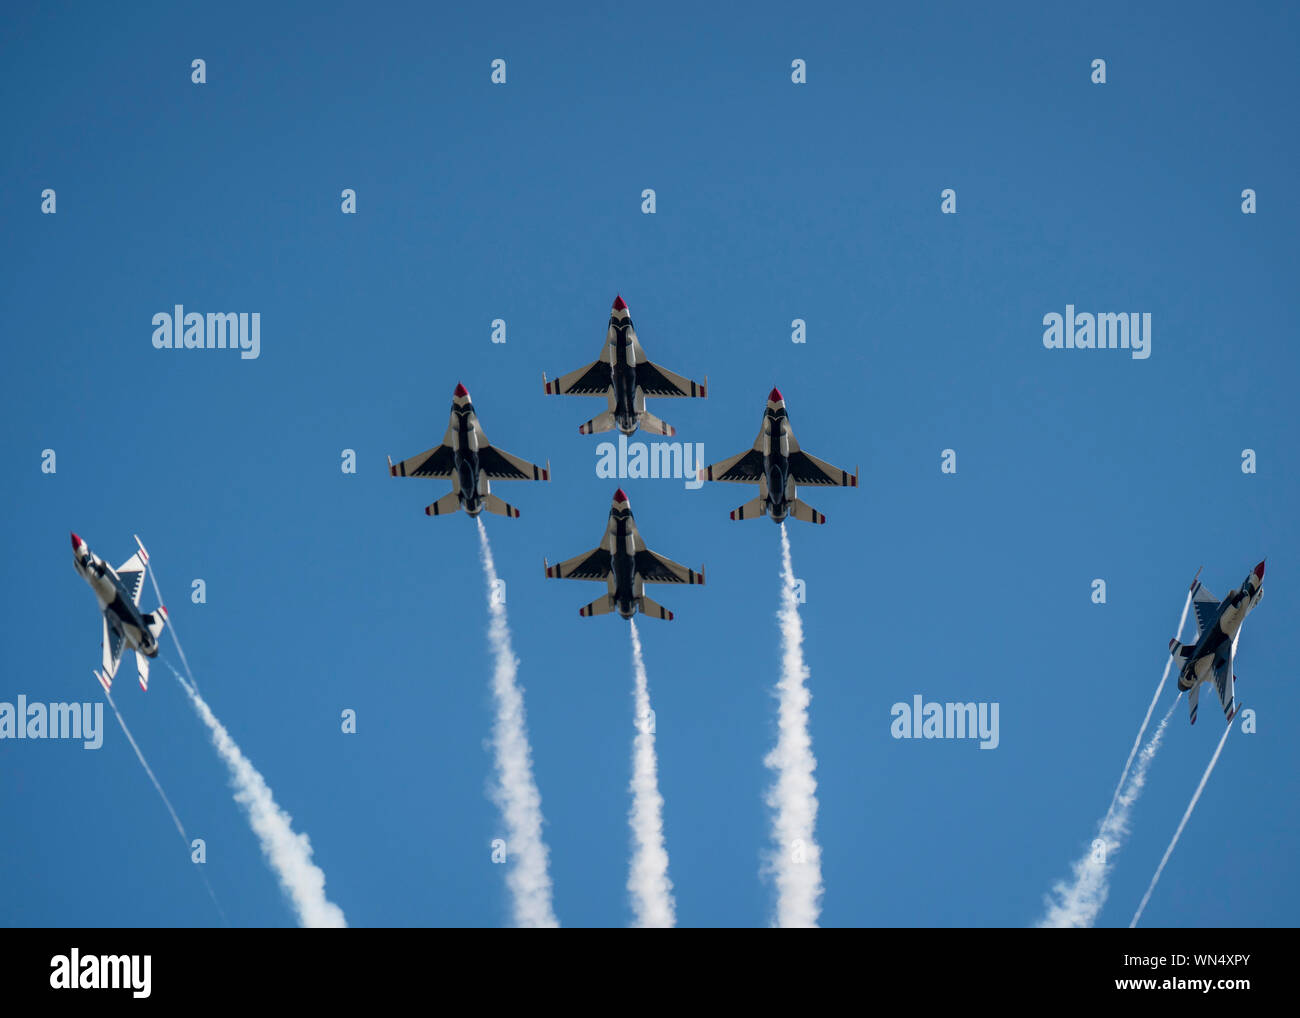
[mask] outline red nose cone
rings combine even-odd
[[[469,395],[467,389],[459,382],[453,394],[457,397],[466,397]]]
[[[627,306],[621,297],[621,295],[617,295],[613,304],[613,308],[616,310],[626,310]]]
[[[769,402],[783,402],[783,398],[782,395],[778,389],[774,387],[769,395]]]
[[[1254,571],[1255,576],[1262,581],[1265,571],[1265,562],[1261,561],[1257,566]]]
[[[71,532],[71,543],[74,550],[78,549],[82,543],[80,537],[75,532]]]
[[[626,503],[628,500],[626,494],[620,487],[615,493],[614,500],[617,503]]]

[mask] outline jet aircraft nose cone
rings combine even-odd
[[[71,543],[74,550],[78,550],[83,542],[75,532],[71,532]]]
[[[627,306],[623,299],[622,300],[621,295],[616,295],[615,301],[613,303],[613,309],[618,310],[626,310]]]
[[[616,492],[614,498],[614,503],[626,503],[628,500],[626,494],[620,487]]]
[[[779,390],[775,386],[769,395],[769,402],[783,402],[783,397]]]
[[[1265,569],[1265,562],[1261,561],[1255,568],[1254,573],[1258,579],[1263,580]]]
[[[454,391],[454,395],[457,397],[466,397],[469,395],[467,390],[462,383],[459,383]]]

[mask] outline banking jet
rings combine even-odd
[[[553,395],[604,396],[608,401],[608,411],[581,425],[579,431],[584,434],[609,431],[616,427],[625,435],[632,435],[641,426],[651,433],[672,436],[677,430],[646,410],[645,398],[707,398],[707,382],[700,384],[661,367],[648,360],[639,342],[625,302],[617,295],[612,306],[605,345],[598,359],[551,382],[543,375],[545,393]]]
[[[1170,652],[1174,662],[1179,668],[1178,689],[1189,692],[1190,723],[1195,724],[1199,688],[1202,683],[1212,681],[1228,723],[1232,720],[1240,705],[1235,699],[1234,657],[1244,619],[1261,600],[1265,564],[1262,560],[1246,578],[1240,588],[1233,590],[1220,602],[1195,578],[1191,587],[1197,634],[1195,644],[1183,645],[1175,638],[1170,640]]]
[[[604,581],[608,586],[608,593],[579,610],[580,616],[587,617],[617,611],[624,619],[630,619],[638,612],[654,618],[673,620],[674,614],[644,594],[644,583],[668,583],[705,584],[705,570],[695,571],[647,549],[634,520],[626,494],[620,488],[614,495],[604,541],[595,548],[553,566],[544,559],[546,578]]]
[[[789,517],[823,525],[826,517],[796,497],[796,484],[824,486],[858,486],[858,473],[851,474],[801,451],[790,426],[783,398],[778,389],[773,388],[768,398],[760,431],[751,449],[698,471],[699,480],[758,484],[759,496],[729,513],[732,520],[743,520],[768,515],[777,524]]]
[[[72,532],[71,541],[74,552],[74,567],[94,591],[103,617],[102,672],[95,670],[94,675],[106,691],[110,691],[124,648],[135,651],[140,687],[147,691],[150,659],[158,655],[158,639],[165,626],[168,611],[161,604],[154,613],[141,613],[139,606],[149,555],[136,536],[138,551],[115,570],[91,551],[84,540]]]
[[[491,493],[489,480],[549,480],[549,466],[541,468],[492,446],[481,428],[466,388],[459,382],[454,391],[449,427],[440,445],[395,464],[388,458],[390,475],[396,477],[440,478],[452,480],[453,490],[425,508],[426,515],[435,516],[453,513],[462,508],[472,517],[477,517],[482,510],[513,518],[521,516],[519,510]]]

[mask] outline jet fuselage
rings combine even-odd
[[[622,433],[630,436],[638,430],[640,413],[644,408],[644,399],[638,409],[635,353],[632,342],[633,328],[631,320],[624,312],[621,316],[617,311],[611,314],[608,339],[609,359],[611,369],[613,413],[617,426]]]
[[[94,554],[83,541],[74,540],[74,567],[90,586],[97,599],[99,607],[110,628],[122,636],[127,646],[153,659],[159,652],[158,643],[145,621],[143,615],[111,566]]]
[[[611,512],[613,527],[609,534],[609,549],[611,553],[611,566],[614,589],[612,593],[618,613],[625,619],[630,619],[637,613],[642,585],[637,578],[635,555],[635,547],[629,547],[634,541],[627,522],[631,519],[631,510],[624,504],[622,508],[615,507]]]
[[[1250,573],[1240,588],[1230,591],[1220,604],[1214,623],[1205,628],[1180,672],[1178,680],[1179,690],[1187,691],[1200,682],[1210,680],[1217,665],[1228,659],[1245,618],[1258,603],[1262,594],[1262,562],[1255,572]]]
[[[466,400],[463,404],[454,402],[452,410],[456,426],[456,442],[453,450],[456,475],[456,490],[461,507],[470,517],[476,517],[484,509],[482,496],[489,492],[487,479],[481,475],[478,454],[476,433],[473,426],[474,412],[472,404]]]

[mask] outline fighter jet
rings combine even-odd
[[[453,513],[462,508],[473,518],[483,510],[513,518],[520,517],[520,511],[490,492],[489,479],[506,480],[549,480],[549,466],[542,468],[493,447],[481,428],[466,388],[459,382],[454,392],[448,429],[440,445],[395,464],[388,458],[390,475],[396,477],[447,478],[452,480],[453,490],[425,508],[426,515],[435,516]]]
[[[760,431],[752,449],[700,470],[697,476],[702,480],[759,484],[759,496],[729,513],[732,520],[744,520],[767,514],[777,524],[790,515],[799,520],[820,524],[826,523],[826,517],[796,497],[796,484],[827,486],[858,486],[858,472],[852,475],[800,450],[790,426],[783,398],[778,389],[773,388],[768,398]]]
[[[551,567],[544,558],[545,574],[548,578],[605,581],[609,592],[578,611],[581,617],[587,617],[617,611],[624,619],[631,619],[638,611],[650,617],[673,620],[674,614],[644,594],[644,583],[670,583],[705,584],[705,570],[694,571],[647,549],[635,523],[627,496],[620,487],[614,496],[602,545]]]
[[[648,360],[639,342],[626,305],[621,296],[617,296],[612,306],[605,345],[598,360],[549,382],[543,374],[545,393],[556,395],[607,396],[609,410],[579,427],[582,434],[610,431],[616,426],[625,436],[635,433],[639,426],[652,433],[672,436],[677,430],[646,410],[645,397],[668,398],[692,397],[707,398],[707,382],[700,384],[669,371]]]
[[[1196,722],[1198,693],[1202,683],[1212,680],[1227,720],[1230,723],[1240,705],[1235,699],[1234,657],[1244,619],[1261,600],[1265,564],[1262,560],[1246,578],[1240,588],[1232,590],[1220,603],[1199,581],[1199,571],[1190,589],[1197,628],[1196,643],[1183,645],[1175,638],[1170,640],[1170,653],[1178,669],[1178,689],[1189,692],[1190,724]]]
[[[97,598],[103,617],[102,672],[95,670],[94,674],[106,691],[110,691],[124,648],[135,651],[140,687],[147,691],[150,659],[158,655],[158,639],[165,626],[168,611],[161,604],[154,613],[140,613],[139,604],[149,555],[139,539],[135,538],[139,550],[115,570],[93,553],[77,534],[71,533],[75,569],[91,587]]]

